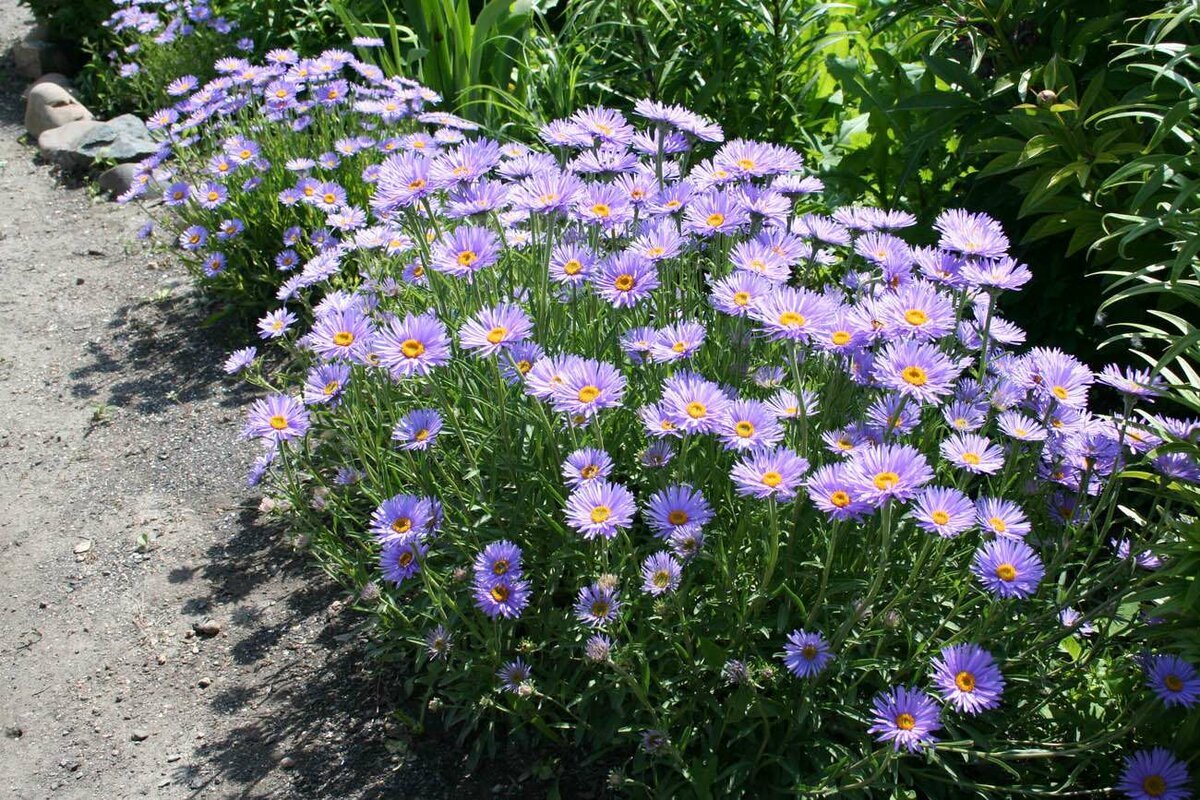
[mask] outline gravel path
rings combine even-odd
[[[387,719],[385,685],[365,671],[361,619],[346,609],[337,590],[292,550],[284,532],[264,524],[242,478],[252,451],[236,439],[245,397],[229,391],[216,366],[232,342],[199,324],[207,315],[168,256],[154,256],[133,242],[139,213],[91,198],[87,189],[65,187],[22,141],[20,85],[6,63],[0,76],[0,372],[0,721],[0,796],[14,798],[471,796],[471,786],[453,786],[459,758],[443,747],[436,758],[418,758]],[[14,0],[0,0],[0,35],[4,51],[30,24]]]

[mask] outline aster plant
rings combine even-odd
[[[1196,671],[1152,640],[1160,511],[1118,479],[1134,468],[1185,481],[1189,465],[1162,461],[1154,442],[1195,424],[1137,412],[1138,394],[1107,395],[1104,414],[1089,405],[1116,383],[1055,348],[1022,350],[1023,332],[1004,319],[1000,300],[1030,279],[995,220],[950,209],[925,231],[906,213],[861,206],[827,209],[796,151],[769,142],[723,141],[719,126],[684,109],[643,101],[631,116],[595,107],[545,126],[536,146],[488,139],[471,122],[433,110],[434,94],[337,50],[312,58],[275,50],[262,65],[240,61],[163,113],[162,148],[140,173],[183,189],[164,222],[205,286],[261,304],[262,351],[234,353],[227,368],[270,393],[253,408],[246,432],[266,447],[251,477],[282,497],[317,556],[374,616],[379,647],[408,670],[422,725],[431,705],[481,747],[518,735],[584,746],[628,765],[629,787],[645,796],[888,795],[950,797],[1099,791],[1180,783],[1186,767],[1159,746],[1147,718],[1185,720],[1196,701]],[[214,208],[195,188],[219,180],[226,188]],[[213,251],[227,256],[217,275],[202,268]]]

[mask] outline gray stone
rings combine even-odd
[[[79,145],[83,138],[105,128],[105,123],[93,120],[79,120],[42,132],[38,139],[39,152],[43,159],[67,171],[85,170],[94,160],[92,156],[80,152]]]
[[[45,82],[32,87],[26,100],[25,126],[31,137],[37,138],[44,132],[79,120],[91,120],[93,116],[90,111],[76,100],[66,89],[54,82]]]
[[[39,26],[32,30],[21,40],[13,44],[11,54],[17,74],[29,80],[34,80],[48,73],[68,73],[73,71],[73,59],[67,48],[57,43],[45,41],[45,30]]]
[[[95,129],[84,136],[78,146],[79,152],[94,159],[102,159],[119,163],[138,161],[156,152],[158,148],[142,120],[131,114],[125,114],[104,123],[104,129]]]
[[[115,166],[102,173],[98,179],[98,184],[114,198],[118,197],[126,192],[133,186],[137,172],[137,166],[131,163],[123,163]]]

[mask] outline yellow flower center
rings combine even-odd
[[[596,600],[591,607],[592,616],[598,618],[603,618],[608,616],[610,607],[608,603],[602,600]]]
[[[776,487],[782,483],[783,477],[778,471],[768,471],[763,474],[761,479],[762,483],[772,488]]]
[[[850,342],[853,336],[847,331],[835,331],[831,337],[831,341],[838,346],[843,346]]]
[[[516,363],[516,370],[522,375],[527,374],[532,367],[532,363],[526,359],[522,359]]]
[[[401,343],[401,351],[406,358],[416,358],[422,355],[426,349],[422,342],[412,338],[410,338]]]
[[[579,390],[577,396],[579,401],[585,403],[591,403],[600,395],[600,389],[593,385],[586,385]]]
[[[1004,563],[997,566],[995,570],[996,577],[1006,582],[1014,581],[1017,575],[1017,571],[1011,563]]]
[[[806,323],[806,318],[801,314],[794,311],[785,311],[779,315],[778,320],[779,324],[791,328],[804,326]]]
[[[276,430],[283,430],[287,428],[289,423],[285,415],[275,415],[270,417],[268,421],[271,427]]]
[[[207,196],[207,199],[211,202],[216,202],[219,198],[219,193],[215,191],[210,191]]]
[[[563,272],[568,275],[575,275],[581,272],[583,268],[582,263],[576,259],[572,259],[563,264]]]
[[[1166,784],[1164,779],[1159,775],[1155,774],[1146,777],[1142,783],[1144,792],[1151,797],[1160,797],[1166,794]]]
[[[599,473],[600,469],[598,465],[590,464],[583,467],[580,471],[581,477],[587,480],[590,480],[596,477]]]
[[[662,255],[666,252],[664,247],[659,246],[655,246],[648,249],[646,254],[650,257],[658,257]]]
[[[988,521],[991,528],[998,533],[1005,533],[1007,530],[1007,526],[1004,520],[998,517],[993,516]]]
[[[683,353],[686,348],[686,343],[682,342],[675,342],[672,346],[673,351],[677,353]]]
[[[1180,692],[1183,688],[1183,682],[1177,675],[1169,674],[1164,679],[1165,686],[1172,692]]]
[[[504,340],[505,337],[508,333],[508,329],[502,326],[497,326],[492,328],[486,336],[486,340],[491,344],[497,344]]]
[[[1051,391],[1054,396],[1060,400],[1066,400],[1068,397],[1068,392],[1064,387],[1060,386],[1053,386]]]
[[[615,288],[621,291],[629,291],[635,284],[635,280],[633,276],[629,274],[623,274],[616,277],[614,284]]]
[[[923,325],[929,321],[929,317],[927,313],[919,309],[910,309],[904,313],[905,320],[911,325],[916,326]]]
[[[424,441],[428,439],[429,435],[429,431],[427,428],[423,428],[414,433],[414,439],[417,441]]]
[[[976,681],[975,677],[971,672],[965,671],[960,671],[955,678],[955,684],[960,691],[969,693],[975,691]]]
[[[843,437],[837,440],[836,445],[840,450],[849,451],[854,449],[854,443],[847,438]]]
[[[962,457],[963,461],[971,465],[980,465],[981,459],[979,455],[973,452],[963,452]]]
[[[885,471],[877,474],[873,480],[875,487],[881,491],[886,491],[896,486],[899,482],[899,476],[896,472],[890,471]]]
[[[509,563],[507,559],[498,559],[493,563],[492,570],[493,574],[500,576],[506,574],[509,569]]]
[[[410,518],[406,517],[398,517],[390,526],[393,531],[398,534],[404,534],[411,530],[412,526],[412,522]]]
[[[951,517],[945,510],[937,510],[931,513],[931,518],[934,523],[938,525],[945,525],[950,521]]]
[[[601,203],[595,203],[591,209],[594,214],[599,217],[606,218],[610,216],[611,210],[607,204]]]
[[[749,293],[744,291],[739,291],[734,294],[732,299],[734,304],[741,307],[747,306],[751,298]]]
[[[688,415],[694,419],[699,419],[704,418],[708,414],[706,405],[697,401],[692,401],[686,407],[686,411]]]
[[[503,603],[508,599],[509,593],[509,588],[502,584],[498,584],[490,590],[490,594],[493,600],[498,603]]]
[[[833,506],[840,508],[846,508],[851,502],[851,497],[847,492],[840,490],[835,490],[830,496],[830,501]]]
[[[413,560],[413,554],[411,550],[404,550],[399,556],[397,560],[400,567],[407,567]]]
[[[901,713],[896,718],[895,722],[896,726],[902,730],[909,731],[914,730],[916,723],[914,716],[908,713]]]
[[[611,515],[611,510],[608,506],[600,505],[593,508],[590,515],[592,522],[597,524],[605,522]]]
[[[666,588],[670,582],[670,575],[668,571],[664,569],[660,569],[652,576],[652,583],[658,588]]]
[[[753,436],[755,432],[755,427],[751,422],[743,420],[738,422],[734,427],[737,435],[741,438],[749,438]]]
[[[911,385],[918,386],[922,386],[926,384],[927,380],[927,374],[925,370],[918,366],[908,366],[902,371],[901,376],[903,380]]]
[[[756,165],[752,159],[746,158],[742,158],[737,161],[738,167],[743,170],[749,170],[753,169]]]
[[[410,190],[417,191],[424,188],[426,185],[426,181],[422,178],[416,178],[407,185]]]
[[[334,194],[330,193],[326,193],[323,197],[325,204],[330,205],[334,204],[337,198]]]
[[[341,347],[346,347],[352,344],[355,338],[352,332],[346,331],[340,331],[335,333],[332,339],[334,344]]]
[[[337,392],[340,387],[340,383],[335,380],[330,380],[323,388],[323,394],[326,396],[331,396]]]
[[[457,263],[461,266],[465,267],[470,266],[478,260],[478,257],[477,253],[471,250],[464,250],[457,255]]]
[[[715,228],[721,226],[725,221],[725,215],[718,212],[714,212],[707,217],[706,222],[707,226]]]

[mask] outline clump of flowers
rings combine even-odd
[[[1137,504],[1114,478],[1133,464],[1156,470],[1152,440],[1194,423],[1134,414],[1139,396],[1124,393],[1114,414],[1091,410],[1102,383],[1087,366],[1057,349],[1020,350],[1024,333],[1003,317],[1002,297],[1028,282],[1031,269],[1010,257],[1007,236],[988,216],[950,209],[925,231],[910,214],[862,206],[825,208],[798,152],[772,143],[723,140],[719,126],[682,108],[641,101],[631,120],[613,109],[589,108],[542,128],[539,147],[491,140],[462,118],[431,110],[432,93],[337,50],[312,58],[277,50],[261,65],[238,60],[164,112],[164,149],[142,169],[165,185],[187,256],[207,286],[262,302],[261,348],[232,355],[226,369],[266,389],[245,430],[269,448],[258,472],[289,504],[329,568],[357,589],[374,581],[384,647],[413,665],[413,679],[479,731],[526,730],[624,751],[664,797],[704,782],[704,794],[897,790],[913,784],[1033,788],[1176,787],[1187,773],[1165,749],[1129,757],[1146,714],[1188,715],[1197,700],[1196,670],[1171,654],[1137,655],[1149,643],[1141,591],[1153,583],[1159,526],[1125,526],[1117,504]]]

